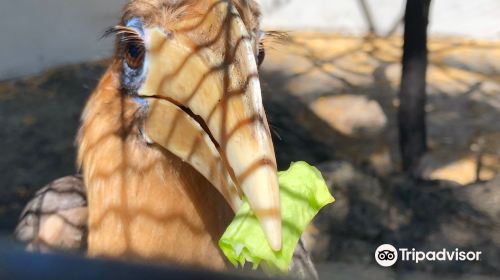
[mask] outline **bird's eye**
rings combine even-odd
[[[137,69],[141,67],[143,63],[144,59],[145,50],[143,44],[135,42],[129,42],[125,45],[124,54],[124,59],[128,66],[133,69]]]

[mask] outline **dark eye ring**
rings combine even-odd
[[[133,69],[137,69],[141,67],[143,63],[144,59],[145,49],[143,44],[135,42],[129,42],[125,45],[124,54],[124,59],[128,66]]]

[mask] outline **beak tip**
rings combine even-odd
[[[268,219],[263,221],[262,222],[262,226],[267,239],[270,246],[272,250],[276,251],[280,251],[282,246],[281,229],[281,219]]]
[[[281,250],[281,241],[276,241],[278,242],[274,242],[276,243],[271,245],[272,250],[277,252]]]
[[[270,247],[275,251],[280,251],[282,246],[282,219],[280,205],[279,185],[276,170],[268,166],[264,166],[257,169],[250,175],[246,179],[242,185],[242,189],[246,196],[250,205],[250,207],[254,212],[259,222]]]

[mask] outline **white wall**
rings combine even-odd
[[[263,8],[264,16],[264,25],[269,28],[294,29],[328,30],[357,35],[365,34],[368,28],[359,0],[258,0]],[[430,32],[432,35],[457,36],[486,39],[500,39],[500,0],[431,0]],[[406,1],[402,0],[365,0],[368,6],[375,24],[376,30],[379,34],[386,34],[397,21],[402,18]]]
[[[36,73],[44,69],[57,65],[77,62],[109,56],[112,45],[112,40],[99,40],[104,30],[118,21],[121,7],[126,0],[0,0],[0,80],[23,75]]]
[[[365,34],[368,29],[361,7],[358,0],[260,0],[264,16],[263,24],[269,28],[290,29],[330,30],[343,33],[359,35]],[[377,6],[372,8],[372,14],[380,31],[388,29],[396,20],[402,14],[404,1],[400,0],[374,0],[367,1],[371,8],[376,1]]]
[[[44,69],[58,65],[102,58],[110,55],[112,40],[98,40],[104,29],[118,21],[121,9],[126,0],[0,0],[0,80],[37,73]],[[328,30],[359,35],[366,33],[367,26],[358,0],[260,0],[264,14],[264,26],[268,28],[322,30]],[[500,39],[500,0],[433,0],[430,29],[432,35],[460,35],[475,38]],[[367,0],[373,16],[377,30],[380,34],[384,34],[402,16],[404,0]]]

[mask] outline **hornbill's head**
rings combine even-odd
[[[208,180],[223,196],[233,210],[237,210],[244,196],[258,218],[272,249],[279,250],[281,246],[281,217],[275,155],[268,125],[263,107],[257,66],[262,55],[259,51],[259,40],[258,11],[253,1],[235,0],[134,0],[127,5],[121,23],[108,31],[117,35],[115,65],[119,68],[122,94],[131,97],[141,108],[141,114],[137,115],[141,136],[151,145],[160,146],[188,163]]]

